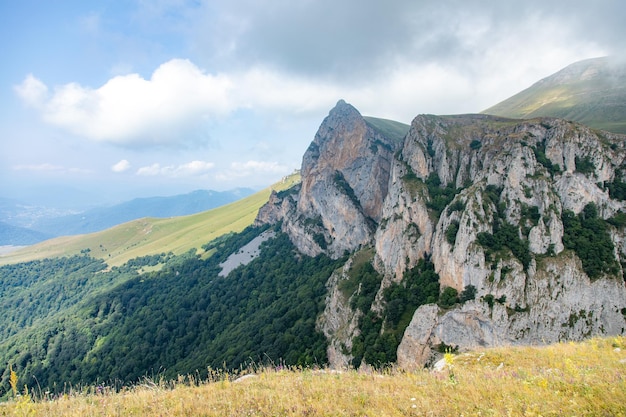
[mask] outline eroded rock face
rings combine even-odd
[[[331,276],[327,283],[327,288],[328,292],[325,303],[326,305],[325,310],[319,318],[317,322],[317,328],[326,336],[329,341],[329,346],[327,350],[328,361],[330,366],[335,369],[342,369],[350,367],[353,357],[350,353],[352,346],[352,340],[359,332],[358,328],[359,314],[352,310],[349,301],[341,291],[339,287],[340,280],[348,279],[347,274],[351,266],[352,260],[350,259],[344,266],[341,272],[337,271]]]
[[[259,215],[259,222],[283,221],[283,227],[300,251],[311,256],[324,252],[334,257],[366,246],[374,248],[373,266],[384,276],[372,310],[385,319],[384,289],[394,282],[402,282],[403,274],[428,255],[439,275],[440,288],[454,287],[459,293],[471,285],[477,290],[475,299],[444,310],[434,304],[419,306],[405,332],[397,352],[399,366],[410,368],[430,363],[441,344],[465,349],[509,343],[544,343],[585,338],[592,335],[625,333],[626,292],[622,271],[626,259],[625,226],[608,227],[615,248],[616,272],[590,280],[573,250],[565,250],[562,214],[567,209],[579,214],[589,203],[595,204],[599,216],[605,220],[626,211],[626,202],[611,197],[607,184],[626,180],[626,136],[591,130],[584,126],[557,119],[513,120],[483,115],[438,116],[416,116],[405,139],[398,144],[368,124],[354,108],[341,100],[325,119],[303,159],[301,190],[281,199],[274,196]],[[338,290],[339,275],[330,278],[326,311],[318,324],[329,340],[331,364],[344,367],[350,360],[351,339],[358,333],[359,310],[351,311],[348,298]],[[487,249],[479,240],[503,227],[508,227],[510,243],[495,251]]]
[[[381,217],[383,203],[387,195],[391,164],[397,143],[370,126],[355,108],[341,100],[322,123],[312,143],[304,154],[301,171],[302,179],[301,188],[297,198],[292,199],[290,207],[280,207],[280,215],[264,214],[269,221],[275,217],[282,217],[284,229],[301,252],[313,256],[323,252],[335,257],[341,256],[345,251],[353,251],[362,246],[371,244],[374,232]],[[274,200],[273,205],[281,205]]]
[[[626,325],[625,317],[626,293],[621,272],[591,281],[583,270],[580,261],[572,251],[564,251],[562,212],[569,209],[579,214],[588,203],[594,203],[604,219],[626,210],[625,202],[612,199],[602,184],[614,180],[624,166],[624,138],[606,133],[599,135],[586,127],[555,119],[519,122],[469,116],[446,118],[420,116],[415,119],[410,133],[404,146],[404,157],[417,176],[423,178],[435,172],[442,179],[463,187],[437,220],[429,249],[442,287],[449,286],[461,291],[470,284],[477,288],[477,299],[444,311],[433,306],[417,309],[398,350],[398,364],[409,368],[430,363],[435,354],[432,348],[441,344],[465,349],[509,343],[548,343],[563,340],[576,340],[593,335],[625,333]],[[522,241],[527,242],[530,261],[527,266],[507,249],[492,260],[476,239],[481,232],[493,233],[496,218],[503,224],[513,225]],[[612,229],[616,257],[623,261],[623,229]],[[454,221],[458,229],[452,243],[447,239],[446,232]],[[582,161],[590,162],[592,168],[576,169]]]

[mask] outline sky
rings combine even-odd
[[[0,0],[0,197],[20,198],[26,201],[53,199],[71,204],[94,204],[120,202],[136,197],[180,194],[199,189],[227,190],[239,187],[261,188],[271,184],[300,167],[303,154],[325,116],[340,98],[349,102],[364,114],[408,123],[418,114],[451,114],[480,112],[572,63],[587,58],[624,54],[626,34],[626,4],[621,0],[570,1],[434,0],[90,0]]]

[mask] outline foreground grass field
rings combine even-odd
[[[102,259],[110,266],[119,266],[136,257],[171,252],[178,255],[194,248],[202,252],[201,246],[217,237],[230,232],[239,232],[253,223],[260,207],[267,202],[272,190],[279,191],[287,189],[300,181],[300,174],[292,174],[282,181],[241,200],[218,208],[192,215],[168,218],[144,218],[125,223],[103,231],[91,234],[60,237],[36,244],[0,257],[0,265],[40,259],[75,255],[87,250],[91,256]]]
[[[148,381],[118,393],[111,392],[105,387],[94,387],[77,392],[71,391],[59,398],[31,401],[28,396],[18,396],[0,406],[0,416],[40,415],[45,416],[279,416],[287,415],[330,416],[620,416],[626,415],[626,337],[591,339],[582,343],[565,343],[542,347],[509,347],[477,351],[456,355],[446,354],[446,367],[440,372],[425,370],[410,373],[391,370],[387,372],[336,372],[320,370],[288,370],[272,368],[257,370],[252,376],[236,379],[239,375],[214,374],[208,381],[199,381],[182,377],[177,381],[168,383]]]

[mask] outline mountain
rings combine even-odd
[[[0,257],[0,265],[5,264],[30,261],[38,259],[77,255],[83,253],[88,253],[93,257],[105,260],[109,266],[120,266],[132,258],[153,255],[171,251],[175,254],[181,254],[193,249],[197,249],[210,240],[226,233],[239,232],[252,223],[258,210],[267,200],[271,190],[281,191],[299,181],[300,177],[298,173],[285,177],[282,181],[254,194],[229,204],[207,211],[191,215],[165,218],[142,218],[118,225],[103,231],[84,235],[66,236],[47,240]]]
[[[552,75],[539,81],[527,89],[483,111],[482,113],[514,118],[556,117],[579,122],[592,127],[618,133],[626,133],[626,61],[605,57],[585,60],[575,63]]]
[[[626,332],[626,136],[555,118],[520,120],[481,114],[447,116],[417,115],[410,126],[362,116],[357,109],[341,99],[323,121],[302,159],[301,180],[267,192],[246,207],[244,221],[233,205],[220,212],[231,220],[224,228],[192,216],[165,224],[146,220],[73,242],[71,256],[60,257],[70,245],[59,240],[56,248],[35,245],[0,267],[0,362],[11,364],[25,384],[59,392],[64,383],[76,386],[114,380],[115,386],[137,382],[147,375],[158,381],[188,374],[201,379],[217,368],[240,369],[266,364],[276,366],[384,367],[391,364],[409,370],[433,364],[445,352],[508,344],[540,344],[622,334]],[[8,395],[9,368],[1,374],[0,397]]]
[[[0,221],[0,245],[6,245],[17,246],[30,245],[51,238],[52,236],[44,233],[35,231],[30,229],[11,225]]]
[[[32,225],[32,229],[54,236],[63,236],[90,233],[103,230],[130,221],[145,217],[154,217],[161,218],[187,215],[201,212],[230,203],[254,193],[252,189],[244,188],[221,192],[204,190],[198,190],[187,194],[165,197],[138,198],[133,200],[109,207],[100,207],[91,209],[84,212],[58,217],[37,219]]]
[[[623,334],[626,328],[626,294],[624,269],[626,265],[626,137],[559,119],[544,118],[522,121],[487,115],[416,116],[404,141],[397,142],[371,127],[356,109],[341,100],[325,119],[303,159],[300,191],[279,198],[276,194],[260,212],[256,224],[279,224],[300,252],[313,256],[324,254],[334,258],[351,254],[347,263],[329,278],[325,310],[318,323],[329,342],[328,361],[336,367],[396,362],[405,369],[432,363],[439,351],[503,344],[531,344],[580,339],[596,334]]]

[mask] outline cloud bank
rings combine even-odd
[[[320,119],[340,97],[352,103],[365,114],[408,122],[419,113],[479,112],[576,60],[622,51],[626,29],[621,20],[626,7],[617,1],[603,0],[593,3],[577,0],[568,3],[532,0],[514,5],[499,1],[401,0],[364,4],[356,0],[301,2],[258,2],[249,0],[167,1],[156,7],[141,2],[140,18],[164,26],[173,33],[182,34],[194,59],[173,59],[160,63],[148,77],[135,73],[112,77],[101,86],[85,86],[74,82],[52,87],[30,74],[14,90],[24,103],[38,111],[45,122],[88,140],[135,148],[156,147],[194,147],[206,145],[212,128],[241,111],[271,114],[276,120],[311,116]]]
[[[233,110],[228,93],[232,83],[227,77],[206,74],[188,60],[175,59],[167,62],[158,67],[149,79],[145,79],[136,74],[114,77],[100,87],[95,89],[74,83],[58,86],[49,96],[47,85],[30,74],[20,85],[15,87],[15,91],[24,102],[40,110],[45,121],[91,140],[130,146],[181,144],[195,139],[184,134],[196,129],[207,118],[218,117]]]

